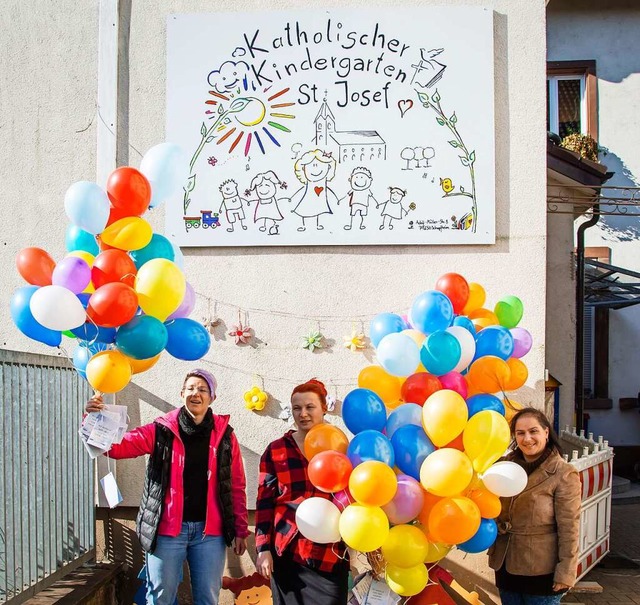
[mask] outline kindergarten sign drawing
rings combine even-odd
[[[490,244],[495,242],[493,16],[489,9],[474,7],[436,7],[416,9],[328,10],[170,15],[168,19],[167,66],[167,139],[181,146],[189,157],[189,177],[182,192],[166,205],[166,232],[180,246],[348,245],[360,244]]]

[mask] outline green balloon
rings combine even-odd
[[[494,311],[499,321],[500,325],[509,329],[516,327],[518,325],[522,318],[524,310],[522,302],[518,297],[509,295],[501,299],[495,306]]]
[[[75,339],[76,337],[76,335],[71,332],[72,331],[66,330],[61,332],[62,334],[63,335],[69,338]]]

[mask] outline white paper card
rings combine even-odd
[[[100,481],[105,497],[110,508],[116,507],[123,499],[120,491],[118,487],[114,476],[112,472],[107,473]]]
[[[394,593],[386,583],[376,580],[372,580],[367,596],[366,605],[391,605],[399,602],[400,598],[396,593]]]

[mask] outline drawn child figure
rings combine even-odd
[[[352,189],[342,198],[337,202],[348,200],[350,208],[350,223],[344,226],[344,230],[351,230],[353,226],[353,220],[357,213],[360,217],[360,230],[365,229],[364,220],[368,213],[368,209],[370,200],[378,206],[378,202],[371,193],[370,189],[373,179],[370,171],[364,167],[357,167],[353,169],[349,181]]]
[[[398,187],[389,187],[389,199],[382,204],[383,208],[381,214],[383,220],[379,228],[381,230],[385,228],[385,222],[387,217],[389,218],[388,227],[391,231],[394,228],[393,221],[401,219],[408,214],[408,210],[403,207],[401,202],[408,192]],[[381,203],[376,206],[379,207]]]
[[[251,575],[239,578],[231,578],[225,575],[222,580],[222,588],[230,590],[234,593],[234,605],[272,605],[272,594],[269,581],[256,572]]]
[[[278,226],[277,221],[281,221],[284,218],[279,209],[276,198],[277,188],[284,185],[278,177],[272,170],[266,172],[257,174],[252,180],[250,186],[249,191],[254,192],[257,197],[257,204],[254,213],[254,222],[258,224],[258,221],[263,220],[263,224],[259,227],[259,231],[263,232],[267,230],[267,221],[271,222],[268,233],[270,235],[278,235]]]
[[[235,180],[229,178],[220,185],[219,190],[222,194],[223,200],[218,211],[221,215],[224,207],[227,221],[230,225],[226,230],[233,233],[235,221],[239,221],[243,230],[247,230],[247,226],[242,223],[245,218],[245,214],[242,205],[243,201],[249,203],[239,196],[238,191],[238,186]]]
[[[334,178],[337,163],[330,153],[326,153],[318,148],[304,153],[295,163],[294,168],[296,176],[304,186],[295,192],[291,199],[296,205],[292,212],[301,217],[302,225],[296,230],[301,231],[306,231],[305,219],[316,218],[316,229],[321,230],[325,228],[320,223],[320,215],[325,214],[333,214],[331,209],[330,202],[339,202],[336,194],[328,186],[328,182]]]

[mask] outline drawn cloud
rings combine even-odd
[[[210,72],[207,79],[210,86],[220,93],[225,93],[229,92],[241,83],[244,77],[248,74],[249,68],[248,64],[243,61],[234,62],[232,61],[227,61],[222,64],[218,70],[214,70]]]

